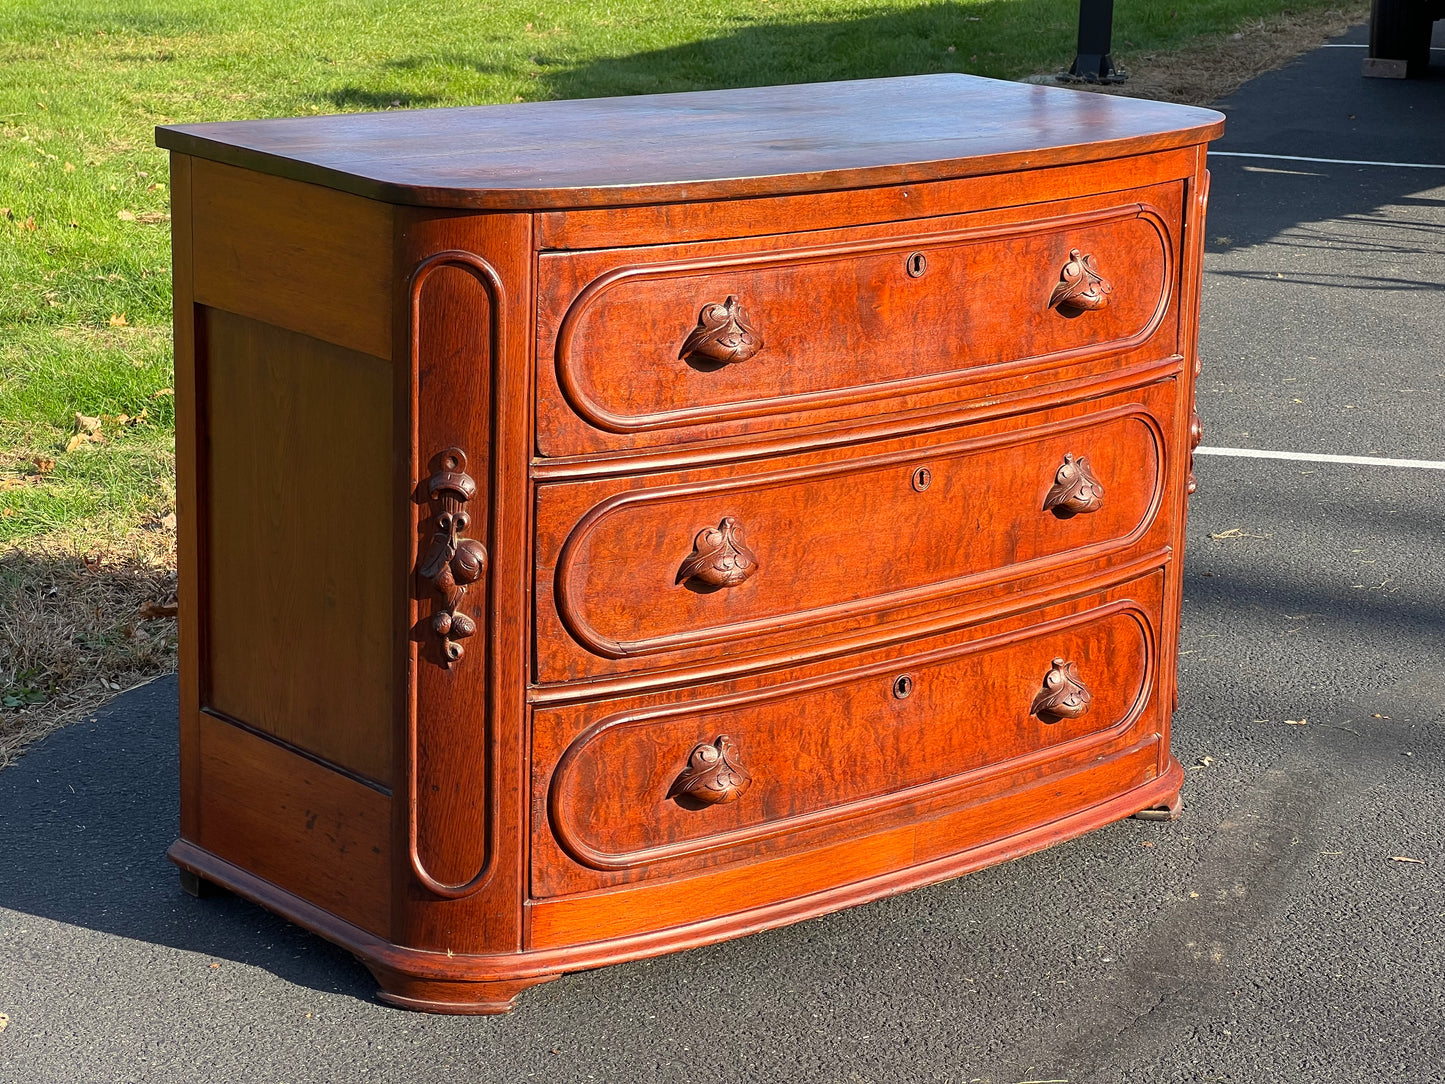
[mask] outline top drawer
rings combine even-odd
[[[1136,349],[1151,359],[1174,353],[1177,339],[1170,314],[1183,186],[1174,182],[1107,196],[874,227],[654,248],[541,254],[539,281],[538,452],[547,457],[683,443],[861,417],[999,393],[1026,375]]]

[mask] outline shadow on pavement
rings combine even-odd
[[[10,825],[0,866],[0,906],[74,926],[254,965],[301,986],[369,998],[376,987],[364,969],[348,954],[227,893],[200,901],[185,894],[164,851],[177,835],[176,680],[173,674],[129,693],[90,719],[69,727],[37,745],[0,776],[0,822]]]

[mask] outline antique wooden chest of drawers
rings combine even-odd
[[[182,593],[182,834],[170,852],[192,890],[215,883],[259,902],[358,954],[392,1003],[437,1012],[503,1012],[520,989],[570,971],[737,936],[993,864],[1144,810],[1175,810],[1182,774],[1168,747],[1193,403],[1207,141],[1222,130],[1218,113],[955,75],[638,98],[160,128],[172,156]]]

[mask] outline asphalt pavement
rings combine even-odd
[[[1445,1082],[1445,470],[1200,456],[1191,511],[1175,751],[1188,769],[1184,817],[1173,823],[1125,821],[1039,854],[941,885],[722,945],[568,976],[523,994],[513,1015],[495,1018],[424,1017],[379,1005],[369,975],[345,953],[239,899],[185,897],[162,853],[176,833],[175,680],[165,679],[120,697],[96,717],[46,739],[0,777],[0,1083],[27,1084],[400,1081],[831,1082],[1389,1082]],[[1224,100],[1230,128],[1216,150],[1293,158],[1214,157],[1199,389],[1207,446],[1445,460],[1445,170],[1295,161],[1295,157],[1445,165],[1445,51],[1425,81],[1362,80],[1360,48],[1321,48]],[[1363,43],[1362,27],[1335,44]]]

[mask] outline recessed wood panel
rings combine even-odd
[[[534,722],[534,789],[546,789],[546,834],[534,838],[533,893],[542,896],[658,877],[798,846],[822,826],[838,831],[844,823],[912,818],[920,801],[972,798],[985,777],[1050,760],[1060,762],[1125,730],[1145,712],[1154,676],[1163,579],[1159,573],[1079,605],[1030,615],[986,636],[955,633],[918,646],[911,654],[868,658],[863,664],[680,703],[585,705],[537,712]],[[724,802],[708,804],[679,789],[679,782],[695,774],[694,753],[726,734],[727,771],[747,781]],[[1042,699],[1065,669],[1080,688],[1081,714],[1052,715]],[[702,763],[719,763],[706,749]]]
[[[264,738],[202,713],[199,722],[199,777],[198,844],[209,851],[369,931],[385,936],[391,927],[388,883],[390,798],[376,790],[289,751]]]
[[[693,930],[738,914],[755,918],[782,901],[795,900],[806,915],[809,896],[825,898],[810,910],[816,915],[881,895],[869,883],[911,866],[912,886],[951,877],[1038,850],[1079,832],[1062,827],[1096,809],[1099,824],[1129,814],[1127,798],[1112,815],[1104,811],[1109,803],[1157,777],[1157,737],[1151,736],[1131,747],[1072,773],[1020,779],[1016,787],[992,794],[976,804],[953,809],[920,809],[918,819],[868,835],[839,839],[805,856],[791,855],[722,867],[679,880],[651,882],[578,896],[539,900],[532,906],[529,947],[537,950],[601,941],[691,924]],[[926,873],[935,863],[940,872]]]
[[[392,375],[390,363],[228,313],[200,309],[208,440],[205,506],[209,551],[204,572],[208,600],[202,704],[368,778],[389,785],[392,778],[393,653],[398,648],[393,606],[393,520]]]
[[[1095,367],[1106,354],[1146,361],[1174,353],[1178,344],[1173,312],[1182,184],[1173,182],[1106,196],[1056,202],[1046,208],[971,213],[856,229],[773,235],[740,242],[552,253],[539,257],[537,450],[549,459],[600,451],[678,445],[892,414],[927,405],[976,400],[1041,381],[1041,373]],[[1062,278],[1083,259],[1101,280],[1096,306],[1086,311],[1059,300]],[[693,336],[711,326],[736,339],[747,329],[740,348],[713,357]]]
[[[252,172],[198,158],[193,165],[194,294],[196,302],[238,313],[372,355],[389,358],[392,352],[392,209],[387,205],[318,186]]]
[[[590,425],[612,432],[652,430],[802,410],[862,396],[878,398],[940,382],[961,382],[969,371],[1000,366],[1034,367],[1062,355],[1137,345],[1149,334],[1169,303],[1172,240],[1160,214],[1134,204],[1021,225],[934,233],[921,231],[892,239],[744,256],[615,265],[585,286],[562,319],[555,344],[555,362],[563,397]],[[733,363],[718,364],[684,352],[701,312],[731,296],[753,332],[756,352]],[[1055,307],[1049,301],[1073,252],[1093,257],[1111,288],[1105,308],[1086,314]],[[615,262],[628,256],[543,256],[541,274],[549,280],[558,261]]]
[[[547,486],[538,498],[538,677],[543,683],[659,667],[712,644],[734,653],[762,650],[779,629],[817,627],[865,614],[927,604],[990,580],[1021,576],[1063,557],[1078,560],[1124,549],[1146,533],[1164,495],[1166,434],[1172,427],[1174,383],[1169,382],[1094,404],[1088,415],[1062,420],[1035,417],[1031,427],[1006,435],[966,428],[940,435],[940,442],[902,451],[896,445],[862,446],[829,463],[790,459],[765,462],[752,474],[730,471],[685,479],[675,476]],[[732,543],[750,564],[743,579],[721,586],[684,573],[724,522],[732,523]],[[1102,499],[1091,511],[1074,514],[1047,505],[1060,471],[1081,459],[1102,488]]]

